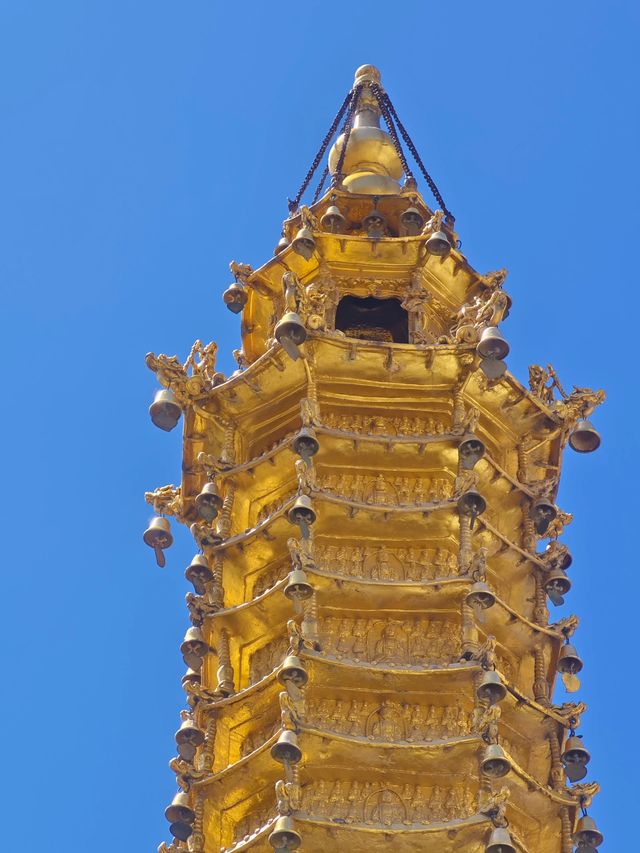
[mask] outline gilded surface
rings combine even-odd
[[[190,619],[205,637],[195,676],[185,678],[189,719],[201,734],[171,762],[180,786],[190,796],[194,815],[190,838],[160,849],[199,852],[273,849],[267,839],[279,815],[289,817],[302,839],[301,850],[431,850],[482,853],[492,828],[508,824],[516,848],[527,853],[569,853],[580,804],[589,805],[596,783],[569,784],[562,761],[563,744],[585,710],[581,703],[552,704],[561,648],[578,626],[575,616],[552,622],[545,583],[571,562],[567,547],[559,540],[572,516],[554,506],[564,449],[571,430],[604,399],[602,392],[576,387],[568,393],[551,365],[530,367],[528,389],[507,372],[492,377],[475,349],[488,327],[498,327],[511,308],[503,270],[479,275],[455,246],[444,258],[428,254],[426,240],[447,222],[413,190],[398,189],[375,200],[384,225],[372,238],[362,224],[373,198],[342,185],[287,219],[283,233],[290,242],[301,227],[310,229],[316,246],[308,259],[289,247],[258,269],[232,262],[232,273],[246,293],[237,371],[227,378],[215,370],[216,345],[196,343],[187,359],[150,354],[146,362],[183,408],[185,421],[182,483],[146,493],[154,510],[188,524],[211,572],[187,599]],[[406,314],[407,340],[398,342],[389,328],[359,322],[338,329],[336,313],[344,296],[395,300]],[[294,361],[278,342],[276,324],[286,312],[298,313],[307,335]],[[200,518],[195,499],[207,481],[215,481],[222,503],[214,520]],[[485,749],[498,745],[508,757],[509,773],[494,780],[480,769]],[[495,671],[507,694],[493,706],[481,694],[482,677]],[[329,206],[338,205],[347,223],[344,234],[328,233],[320,223]],[[412,203],[427,224],[415,236],[404,232],[399,215]],[[273,759],[283,734],[296,740],[301,759]],[[483,444],[483,453],[468,464],[457,447],[471,434]],[[543,499],[555,510],[542,531],[535,503]],[[311,431],[317,454],[296,445],[301,428]],[[487,507],[476,511],[473,496],[479,493]],[[307,680],[286,676],[302,666]],[[306,501],[303,521],[296,514],[300,499]]]

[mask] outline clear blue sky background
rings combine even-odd
[[[637,452],[637,269],[638,3],[584,0],[509,2],[305,3],[19,0],[0,10],[0,208],[3,362],[3,612],[0,625],[4,669],[3,774],[3,849],[73,853],[153,850],[167,834],[162,812],[175,786],[167,765],[182,703],[179,643],[186,626],[184,569],[194,550],[186,532],[181,532],[162,572],[140,538],[149,516],[143,490],[180,479],[180,437],[153,429],[146,415],[155,380],[142,361],[147,350],[186,355],[194,338],[219,341],[222,368],[230,371],[240,323],[221,304],[231,258],[259,265],[271,254],[286,208],[360,63],[373,62],[450,206],[470,261],[481,272],[507,265],[514,309],[504,328],[512,344],[511,369],[526,382],[528,364],[552,361],[564,383],[607,388],[609,399],[595,419],[605,438],[598,455],[567,454],[560,504],[576,516],[566,538],[574,554],[573,587],[565,610],[583,617],[575,641],[586,662],[581,695],[591,706],[582,726],[603,791],[593,808],[611,850],[621,850],[637,820],[635,703],[638,699]]]

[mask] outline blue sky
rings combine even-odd
[[[465,254],[481,272],[506,265],[514,307],[504,329],[511,343],[510,368],[524,382],[528,364],[553,362],[564,384],[606,388],[609,396],[595,420],[605,439],[599,453],[584,457],[567,453],[560,504],[576,516],[565,538],[574,553],[573,588],[565,610],[583,618],[575,642],[586,662],[581,695],[590,707],[582,728],[603,791],[592,808],[612,850],[621,849],[636,810],[632,760],[637,674],[637,475],[633,475],[638,418],[636,353],[638,284],[636,253],[638,5],[632,2],[489,2],[322,3],[108,2],[20,2],[0,4],[0,111],[2,342],[8,382],[4,383],[3,595],[0,628],[5,680],[4,798],[13,803],[2,826],[5,849],[93,852],[153,850],[167,834],[162,812],[175,787],[168,766],[182,703],[179,643],[186,626],[184,569],[194,551],[187,532],[179,532],[163,572],[140,539],[149,515],[143,491],[180,479],[180,437],[153,429],[146,414],[155,383],[142,358],[148,350],[186,355],[194,338],[218,340],[222,369],[231,369],[240,326],[220,301],[232,259],[260,265],[277,241],[288,195],[294,194],[360,63],[380,65],[384,83],[456,218]]]

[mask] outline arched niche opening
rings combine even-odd
[[[340,300],[336,313],[335,328],[343,332],[348,336],[368,340],[399,343],[409,343],[409,331],[408,314],[397,298],[385,298],[367,297],[363,298],[347,295]]]

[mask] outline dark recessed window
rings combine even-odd
[[[406,311],[401,305],[399,300],[395,298],[383,299],[372,297],[360,298],[352,296],[345,296],[340,300],[336,313],[336,329],[344,332],[346,336],[370,340],[400,343],[408,343],[408,316]]]

